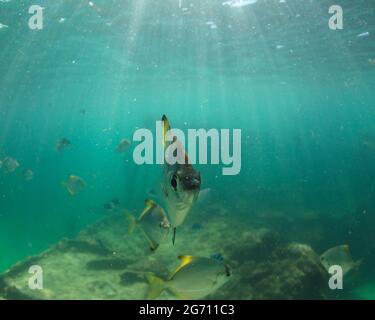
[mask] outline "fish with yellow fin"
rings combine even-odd
[[[184,149],[183,145],[174,137],[173,141],[168,141],[167,136],[168,132],[171,128],[167,118],[164,114],[162,118],[163,140],[164,151],[166,159],[164,169],[163,180],[161,184],[161,190],[163,201],[165,205],[167,213],[173,228],[173,243],[175,242],[176,228],[181,225],[192,208],[195,204],[199,195],[201,184],[201,176],[199,172],[195,170],[191,163],[190,163],[188,155]],[[175,151],[177,152],[177,156],[183,157],[182,161],[178,161],[174,164],[169,164],[173,161],[168,161],[168,157],[174,156]],[[172,153],[168,151],[172,145]]]
[[[79,193],[85,189],[87,185],[84,179],[78,176],[72,175],[71,174],[67,180],[68,181],[62,182],[62,186],[68,190],[69,194],[73,196]]]
[[[146,279],[150,286],[147,298],[150,299],[155,299],[160,296],[161,293],[166,290],[170,292],[179,299],[187,300],[200,299],[214,292],[226,283],[232,276],[231,268],[223,262],[221,255],[210,257],[181,256],[177,257],[181,260],[180,264],[167,280],[162,279],[152,274],[147,274]]]
[[[131,213],[126,213],[129,221],[129,233],[132,233],[136,227],[140,227],[141,230],[149,245],[150,251],[155,251],[167,236],[169,232],[171,226],[169,222],[166,214],[162,207],[161,208],[158,204],[151,200],[148,199],[144,202],[146,203],[146,207],[143,211],[137,220]]]
[[[354,261],[351,254],[350,249],[348,245],[341,245],[329,249],[320,256],[320,260],[322,264],[327,271],[329,270],[331,266],[336,265],[340,266],[343,271],[343,275],[347,274],[350,271],[359,267],[362,261],[363,260]]]

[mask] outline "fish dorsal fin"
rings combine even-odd
[[[162,118],[162,130],[163,146],[166,147],[166,140],[167,132],[171,129],[169,121],[165,115],[163,115]]]
[[[352,260],[352,257],[349,245],[345,244],[347,245],[343,245],[343,249],[345,254]]]
[[[181,260],[180,264],[172,274],[170,277],[171,280],[179,271],[180,271],[188,265],[192,263],[192,262],[197,259],[193,256],[183,255],[181,255],[177,258]]]
[[[343,250],[348,254],[350,254],[350,250],[349,245],[345,244],[347,245],[343,245]]]
[[[142,220],[149,211],[151,209],[156,206],[155,202],[150,199],[146,199],[145,201],[146,207],[142,212],[139,218],[139,220]]]

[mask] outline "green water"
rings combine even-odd
[[[178,0],[94,0],[92,5],[82,0],[60,1],[44,0],[39,2],[44,8],[44,30],[30,30],[28,8],[34,1],[0,1],[0,103],[0,158],[11,156],[19,161],[21,167],[11,174],[0,173],[0,271],[4,271],[23,258],[40,252],[63,237],[71,237],[106,214],[97,209],[116,196],[129,210],[142,208],[146,190],[154,186],[161,168],[157,166],[138,166],[133,161],[131,149],[122,156],[112,151],[122,138],[130,138],[137,128],[153,128],[163,114],[167,114],[173,126],[186,130],[190,128],[242,128],[242,170],[238,176],[222,176],[220,166],[198,166],[203,178],[203,186],[215,189],[221,201],[233,209],[231,217],[239,220],[244,212],[251,214],[260,208],[269,206],[287,215],[302,216],[307,212],[319,215],[320,237],[313,237],[310,223],[299,223],[296,235],[279,225],[277,230],[291,241],[306,241],[319,252],[338,244],[349,243],[355,258],[364,258],[356,297],[374,299],[375,238],[373,232],[375,225],[375,121],[375,63],[375,14],[373,0],[339,1],[344,10],[344,29],[333,31],[328,28],[328,9],[332,1],[263,0],[237,9],[222,5],[223,0],[182,0],[180,9]],[[72,198],[61,185],[71,173],[86,179],[89,188]],[[56,141],[63,137],[72,140],[72,147],[59,155],[55,150]],[[29,167],[35,174],[33,181],[25,181],[21,172]],[[241,214],[237,214],[238,198],[243,198]]]

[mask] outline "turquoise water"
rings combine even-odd
[[[374,299],[375,244],[373,234],[375,223],[375,121],[375,41],[375,14],[373,1],[339,1],[344,10],[344,29],[333,31],[328,28],[330,1],[261,1],[238,8],[222,5],[223,0],[213,1],[181,0],[157,0],[85,1],[39,1],[45,9],[43,30],[30,30],[28,9],[34,1],[0,1],[0,158],[9,156],[18,160],[20,167],[12,174],[0,173],[0,271],[4,271],[27,256],[37,254],[62,238],[75,236],[81,229],[105,215],[99,208],[115,196],[129,209],[142,209],[146,190],[155,186],[160,170],[158,166],[138,166],[133,161],[131,149],[122,156],[113,151],[122,138],[130,139],[137,128],[154,128],[156,120],[166,113],[174,128],[242,128],[242,170],[238,176],[222,176],[220,166],[199,166],[205,187],[214,188],[223,202],[233,208],[231,219],[241,220],[241,215],[237,214],[238,198],[250,214],[263,207],[272,207],[285,215],[304,216],[307,212],[320,217],[317,227],[305,222],[295,225],[296,233],[292,234],[279,223],[278,231],[292,241],[306,241],[319,252],[338,244],[349,243],[355,258],[363,258],[357,297]],[[80,175],[88,184],[87,190],[72,198],[60,184],[71,174]],[[56,142],[63,136],[72,141],[72,147],[59,154],[55,150]],[[21,171],[30,168],[35,173],[33,180],[25,181]],[[319,228],[319,236],[312,235]]]

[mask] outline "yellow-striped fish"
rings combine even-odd
[[[148,243],[149,247],[151,251],[155,251],[166,237],[169,233],[170,225],[166,214],[164,210],[157,204],[153,201],[148,199],[144,202],[146,202],[146,207],[143,211],[137,220],[132,214],[128,213],[129,225],[129,233],[132,233],[135,228],[139,226],[142,232]]]
[[[327,271],[329,270],[331,266],[336,265],[341,267],[344,275],[353,269],[357,269],[362,261],[354,261],[353,259],[348,245],[341,245],[329,249],[320,256],[320,260],[322,264]]]
[[[180,264],[167,280],[162,279],[152,274],[147,274],[146,279],[150,285],[150,289],[148,293],[148,299],[155,299],[165,290],[167,290],[180,299],[187,300],[196,299],[200,299],[217,290],[231,278],[232,274],[231,268],[223,262],[223,260],[216,257],[209,258],[205,257],[183,256],[177,257],[181,260]]]

